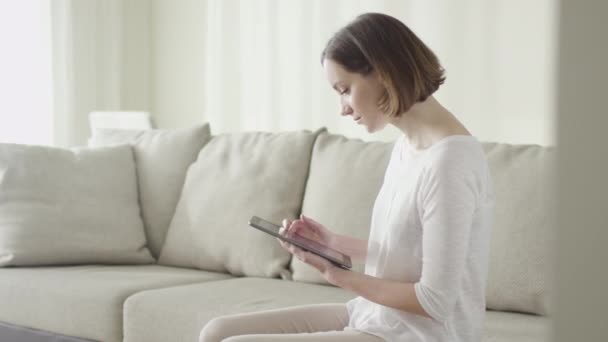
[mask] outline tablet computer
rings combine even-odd
[[[351,260],[349,256],[335,250],[322,245],[317,242],[298,235],[289,237],[281,234],[280,232],[281,226],[265,220],[254,215],[249,221],[249,225],[264,232],[307,251],[315,254],[328,260],[337,266],[347,270],[352,268]]]

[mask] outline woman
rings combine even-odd
[[[395,143],[382,187],[374,204],[369,241],[338,235],[305,215],[294,221],[283,220],[283,234],[306,236],[339,251],[366,260],[365,274],[344,270],[315,255],[281,242],[295,257],[317,269],[329,283],[351,291],[360,296],[345,304],[314,305],[223,317],[211,321],[201,332],[201,341],[434,341],[481,341],[484,324],[488,250],[494,198],[489,171],[481,144],[461,123],[432,96],[445,79],[437,58],[403,23],[388,15],[369,13],[358,17],[331,38],[322,54],[321,60],[329,82],[341,97],[342,115],[350,116],[372,134],[391,124],[403,133]]]

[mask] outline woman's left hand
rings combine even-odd
[[[337,285],[335,282],[334,271],[338,268],[327,260],[321,257],[309,252],[302,249],[296,246],[281,241],[282,246],[290,251],[293,255],[301,261],[317,269],[326,280],[333,285]]]
[[[327,260],[323,258],[277,238],[277,240],[281,245],[281,246],[287,250],[299,260],[313,267],[318,270],[325,279],[331,284],[336,285],[334,275],[336,269],[338,269],[337,267]],[[286,220],[283,223],[283,227],[288,227],[292,223]]]

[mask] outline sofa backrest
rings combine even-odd
[[[534,145],[514,145],[491,143],[483,143],[495,186],[496,204],[492,235],[486,300],[488,309],[525,312],[542,315],[548,314],[552,264],[552,250],[554,234],[554,225],[552,221],[554,204],[553,183],[553,148]],[[348,139],[341,136],[322,133],[316,140],[312,155],[311,168],[302,207],[303,213],[324,224],[336,232],[367,239],[374,200],[380,188],[393,144],[378,142],[366,142],[356,139]],[[292,262],[294,280],[319,283],[325,282],[314,270],[294,258]],[[361,271],[363,265],[359,265],[354,269]]]
[[[495,214],[492,232],[486,302],[488,309],[531,313],[541,315],[549,315],[553,264],[553,243],[555,236],[553,217],[555,205],[554,180],[554,148],[535,145],[515,145],[492,143],[483,143],[484,148],[492,174],[496,199]],[[382,182],[393,144],[384,142],[366,142],[328,133],[322,129],[314,134],[317,138],[310,141],[312,153],[304,153],[308,147],[292,143],[294,154],[310,158],[310,172],[298,172],[295,177],[302,183],[303,190],[294,189],[293,195],[300,196],[302,190],[301,211],[341,234],[346,234],[361,238],[368,238],[373,205]],[[198,260],[207,252],[196,248],[178,265],[214,270],[219,269],[245,275],[270,276],[277,272],[248,272],[249,266],[230,267],[226,265],[209,267],[209,260]],[[324,283],[319,274],[293,257],[290,263],[294,281]],[[296,216],[295,208],[299,206],[289,201],[277,201],[269,218],[277,221],[280,215]],[[235,198],[223,196],[222,188],[218,187],[213,199],[217,206],[234,206]],[[263,243],[248,244],[249,251],[245,255],[264,255],[268,253],[269,244]],[[236,255],[226,255],[224,250],[217,250],[218,245],[212,244],[212,249],[220,251],[214,257],[225,255],[230,259],[221,263],[232,263]],[[154,242],[157,252],[165,242],[164,237],[165,230]],[[269,150],[277,143],[284,150],[284,141],[278,140],[265,142]],[[140,200],[144,204],[152,199],[143,192]],[[199,213],[198,204],[193,203],[192,215]],[[186,229],[205,229],[200,225],[194,225]],[[253,177],[250,183],[255,185],[258,177]],[[364,271],[361,263],[354,269]],[[177,234],[183,238],[192,238],[184,234]],[[284,262],[273,263],[275,268]],[[233,196],[239,195],[239,191],[234,190]],[[213,233],[215,240],[220,236]],[[150,164],[141,167],[155,167]],[[303,160],[305,166],[309,160]]]
[[[490,249],[489,270],[486,299],[488,308],[497,310],[525,312],[542,315],[550,314],[550,298],[554,264],[553,249],[556,229],[554,220],[555,200],[555,148],[535,145],[515,145],[492,143],[484,143],[484,147],[494,181],[496,201],[495,216]]]
[[[153,256],[158,257],[182,190],[187,169],[195,160],[201,149],[211,138],[210,129],[208,123],[188,128],[165,130],[160,129],[148,130],[97,129],[89,141],[89,146],[103,146],[121,144],[131,144],[134,152],[139,188],[140,204],[148,246]]]
[[[309,167],[311,152],[317,132],[302,131],[276,133],[264,132],[248,132],[217,135],[201,150],[194,164],[188,169],[182,193],[159,258],[159,264],[230,273],[237,276],[278,277],[290,278],[288,268],[292,255],[278,244],[275,238],[248,226],[247,221],[255,215],[279,224],[283,218],[293,219],[299,214]]]
[[[393,144],[382,142],[367,142],[357,139],[350,139],[340,135],[335,135],[323,132],[316,139],[312,155],[309,175],[302,205],[302,212],[339,234],[352,236],[362,239],[368,239],[373,206],[384,177],[384,172],[388,164]],[[296,258],[292,258],[293,280],[300,281],[327,284],[317,270],[300,261]],[[360,272],[364,271],[364,263],[355,263],[353,269]]]

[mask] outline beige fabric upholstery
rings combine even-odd
[[[222,281],[203,283],[141,292],[129,298],[125,303],[124,320],[125,342],[134,342],[197,341],[200,332],[207,322],[216,317],[238,313],[244,313],[318,303],[343,303],[354,297],[353,294],[335,287],[272,279],[241,278]],[[546,317],[515,313],[487,311],[486,316],[486,327],[483,342],[533,342],[546,341],[549,332],[550,320]],[[180,310],[174,310],[177,302]]]
[[[182,190],[187,169],[195,160],[201,149],[210,139],[210,129],[208,123],[190,128],[183,129],[163,130],[159,129],[147,130],[97,129],[89,144],[93,146],[101,146],[119,144],[132,144],[136,163],[142,214],[149,248],[154,256],[158,257]]]
[[[105,342],[118,342],[123,340],[123,303],[129,296],[140,291],[224,279],[227,275],[153,265],[144,266],[85,266],[30,268],[12,268],[0,269],[0,321],[7,322],[16,325]],[[175,301],[163,309],[171,310],[183,304]],[[165,341],[178,341],[170,339]]]
[[[50,147],[7,144],[0,144],[0,266],[15,265],[44,265],[98,263],[150,263],[154,261],[147,248],[138,200],[135,167],[132,150],[128,145],[90,149],[63,149]]]
[[[531,145],[514,145],[485,143],[484,146],[494,181],[496,198],[495,215],[490,251],[489,270],[487,289],[487,307],[491,309],[517,311],[546,315],[550,312],[550,299],[553,264],[553,249],[555,234],[555,227],[553,218],[555,205],[554,163],[555,153],[554,148]]]
[[[291,255],[278,244],[275,238],[248,226],[249,219],[253,214],[280,224],[281,218],[292,218],[300,213],[305,181],[308,173],[310,156],[315,134],[307,131],[277,133],[239,133],[216,136],[201,150],[197,160],[188,171],[183,192],[159,260],[159,264],[198,268],[211,271],[228,272],[237,275],[275,277],[281,274],[287,277],[287,268]]]
[[[134,342],[198,341],[199,334],[205,324],[213,318],[228,314],[249,312],[307,304],[347,302],[354,295],[340,288],[273,279],[247,278],[235,279],[142,292],[129,298],[125,304],[125,342]]]
[[[264,277],[287,276],[286,267],[291,264],[295,281],[257,278],[232,278],[226,274],[155,265],[139,266],[85,266],[0,269],[0,322],[102,341],[196,341],[203,326],[213,318],[224,315],[317,303],[344,303],[355,295],[339,288],[307,283],[323,281],[315,271],[289,257],[271,237],[247,227],[248,216],[257,215],[277,222],[284,217],[294,217],[302,211],[339,233],[367,238],[373,202],[382,181],[393,143],[367,142],[321,132],[313,146],[315,134],[309,132],[245,133],[218,136],[201,149],[195,164],[188,171],[183,192],[160,261],[168,264]],[[496,201],[487,290],[487,306],[492,309],[528,312],[543,315],[550,313],[554,228],[554,149],[539,146],[484,143],[495,186]],[[509,312],[487,311],[484,342],[548,341],[550,324],[548,317]],[[105,164],[94,164],[99,175],[117,177],[116,182],[127,182],[128,173],[113,174],[106,157]],[[146,168],[158,163],[148,146],[164,143],[164,138],[150,136],[151,140],[140,147],[146,151]],[[10,192],[2,188],[10,175],[0,158],[0,197]],[[162,175],[152,166],[148,185]],[[149,235],[159,248],[165,233],[157,235]],[[47,183],[40,180],[26,186],[35,188]],[[91,182],[72,177],[70,182],[76,184]],[[130,200],[120,204],[123,209],[133,205]],[[133,197],[133,185],[123,188]],[[139,225],[121,226],[124,230],[143,226]],[[46,171],[45,176],[66,172]],[[112,147],[127,152],[127,146]],[[4,242],[0,236],[0,254]],[[78,200],[90,197],[79,195]]]
[[[544,342],[549,341],[551,322],[549,318],[540,316],[507,312],[487,311],[486,313],[485,332],[483,342]]]
[[[389,161],[393,143],[375,142],[366,142],[356,139],[349,139],[339,135],[334,135],[324,132],[319,135],[315,143],[312,156],[310,172],[306,187],[302,208],[303,213],[321,223],[336,233],[367,239],[369,232],[373,205],[384,178],[384,174]],[[316,270],[295,258],[292,258],[293,280],[320,283],[326,283]],[[364,266],[362,262],[355,265],[354,270],[363,272]]]

